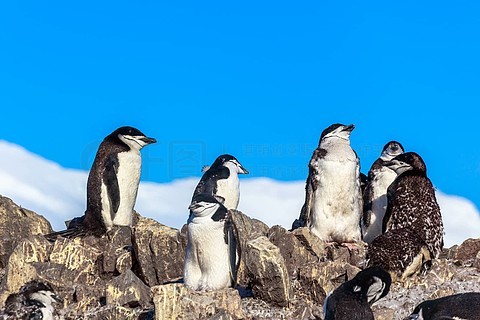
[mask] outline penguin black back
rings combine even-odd
[[[476,292],[467,292],[469,293],[456,294],[432,300],[427,300],[421,303],[416,307],[411,315],[406,320],[427,320],[446,319],[444,320],[453,319],[466,319],[471,320],[476,319],[480,319],[480,293]]]
[[[386,295],[389,291],[391,283],[391,277],[386,271],[379,267],[375,266],[361,271],[351,280],[346,282],[333,291],[326,299],[324,307],[324,314],[325,320],[374,320],[373,313],[370,307],[371,305]]]

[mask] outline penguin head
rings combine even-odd
[[[388,168],[394,171],[399,175],[404,172],[414,170],[423,174],[426,174],[426,166],[422,158],[417,153],[413,152],[408,152],[399,155],[394,158],[390,161],[385,164]]]
[[[53,289],[50,284],[41,282],[37,280],[33,280],[25,284],[21,289],[20,294],[22,294],[27,298],[31,300],[36,300],[45,304],[51,304],[55,302],[60,302],[61,300],[55,293]]]
[[[217,158],[214,162],[210,168],[217,168],[221,166],[223,166],[235,171],[236,173],[241,174],[248,174],[249,172],[248,170],[244,168],[234,156],[228,154],[224,154],[217,157]]]
[[[383,147],[381,155],[381,159],[385,161],[389,161],[393,159],[395,157],[403,153],[404,153],[404,149],[402,145],[399,142],[395,141],[390,141]]]
[[[336,138],[348,141],[351,133],[355,127],[355,125],[354,124],[346,125],[340,124],[336,123],[338,124],[333,124],[328,127],[325,129],[323,131],[320,138],[320,143],[325,140],[331,138]]]
[[[370,267],[359,272],[353,279],[349,281],[349,286],[354,293],[360,294],[366,297],[369,304],[371,305],[383,297],[388,294],[391,284],[391,278],[390,274],[378,266],[373,266],[375,267]]]
[[[128,126],[124,126],[117,129],[111,134],[110,133],[109,137],[117,138],[132,149],[137,150],[141,149],[148,144],[155,143],[157,139],[147,137],[139,130],[133,127]]]
[[[50,306],[58,302],[63,302],[55,293],[53,289],[50,284],[41,282],[37,280],[33,280],[23,285],[18,294],[23,297],[23,299],[31,304],[37,302],[41,304],[46,307]],[[7,299],[6,304],[11,300],[16,299],[13,294]]]
[[[209,217],[215,221],[219,221],[225,219],[228,210],[226,208],[223,204],[224,200],[221,196],[214,196],[206,194],[199,194],[193,198],[191,203],[189,207],[190,214],[196,217]]]

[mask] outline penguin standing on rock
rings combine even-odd
[[[397,229],[406,228],[411,230],[421,237],[427,246],[432,258],[437,258],[443,247],[443,223],[439,205],[436,199],[434,187],[427,175],[426,166],[422,158],[416,152],[407,152],[396,157],[385,165],[395,171],[398,176],[390,186],[387,193],[388,201],[387,209],[383,221],[383,231],[386,232]]]
[[[5,309],[4,314],[0,314],[0,318],[8,320],[13,319],[37,319],[50,320],[57,319],[58,315],[56,311],[56,307],[61,307],[62,300],[56,295],[52,287],[48,283],[44,283],[37,280],[33,280],[23,285],[19,292],[9,295],[5,303]]]
[[[53,239],[57,234],[67,237],[87,233],[97,235],[103,234],[114,226],[132,226],[133,212],[139,185],[142,161],[140,151],[145,146],[156,142],[155,138],[149,138],[136,128],[125,126],[117,129],[107,136],[100,145],[88,177],[87,186],[87,208],[84,217],[74,219],[74,223],[70,223],[68,230],[55,233],[45,236]]]
[[[467,320],[480,319],[480,293],[476,292],[469,292],[467,293],[457,294],[444,297],[433,300],[427,300],[421,303],[416,307],[411,315],[404,320],[438,320],[442,319],[449,320],[459,320],[463,319]]]
[[[378,267],[372,267],[361,271],[351,280],[346,282],[333,291],[326,299],[324,303],[324,320],[375,320],[370,306],[377,301],[388,294],[391,283],[390,275],[385,271]]]
[[[187,244],[184,268],[184,285],[194,290],[205,291],[222,289],[234,285],[236,280],[236,275],[239,259],[239,254],[237,245],[235,229],[231,222],[227,208],[212,195],[202,194],[195,196],[190,206],[190,215],[187,226]]]
[[[357,242],[361,240],[360,223],[362,208],[362,203],[359,159],[350,145],[350,136],[355,125],[333,124],[324,130],[321,135],[319,145],[314,152],[309,164],[309,173],[306,183],[306,196],[305,203],[301,211],[300,218],[293,223],[292,229],[303,226],[310,228],[313,233],[326,242],[344,243],[348,246],[351,242]]]
[[[220,200],[227,209],[237,209],[240,196],[240,192],[238,174],[247,174],[249,173],[240,163],[235,157],[228,154],[224,154],[219,156],[209,168],[205,171],[194,192],[192,200],[199,194],[205,194],[213,196]]]
[[[363,195],[362,237],[365,242],[370,243],[379,235],[382,233],[382,223],[387,205],[387,189],[397,176],[396,172],[384,165],[398,155],[404,153],[404,148],[398,141],[390,141],[384,146],[380,157],[374,162],[369,171],[367,181]]]
[[[387,195],[388,204],[383,221],[383,234],[374,239],[368,248],[367,259],[369,266],[380,266],[389,271],[394,279],[398,278],[402,281],[407,277],[430,265],[431,260],[437,258],[443,248],[443,224],[439,205],[436,200],[434,187],[426,174],[426,166],[423,160],[417,153],[408,152],[397,156],[385,165],[396,172],[398,176],[388,188]]]

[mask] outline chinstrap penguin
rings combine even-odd
[[[364,242],[371,243],[376,237],[382,233],[382,223],[387,205],[387,189],[397,176],[396,172],[385,166],[385,163],[391,160],[398,155],[404,153],[404,148],[398,141],[389,141],[383,148],[381,155],[372,165],[368,173],[367,182],[363,195],[362,237]]]
[[[140,178],[142,161],[140,151],[145,146],[156,142],[155,138],[149,138],[136,128],[125,126],[117,129],[104,138],[99,147],[87,180],[87,207],[84,216],[74,219],[68,230],[46,235],[47,238],[55,238],[56,234],[66,237],[73,236],[85,233],[97,235],[103,234],[115,226],[132,226],[133,211],[136,200]]]
[[[375,320],[371,309],[371,305],[388,294],[391,283],[390,275],[385,271],[378,267],[372,267],[361,271],[352,279],[341,285],[330,294],[327,297],[324,303],[324,320]]]
[[[369,266],[378,265],[390,272],[394,281],[403,281],[407,277],[420,271],[426,271],[440,252],[443,246],[443,224],[439,206],[435,197],[435,191],[432,184],[426,175],[426,168],[425,164],[419,155],[411,151],[400,155],[385,164],[397,173],[397,177],[387,190],[387,205],[382,228],[383,234],[374,239],[368,248],[367,259]]]
[[[236,230],[230,218],[228,209],[213,196],[206,194],[197,194],[189,207],[190,211],[190,216],[187,223],[187,244],[184,268],[184,285],[191,289],[202,291],[216,290],[226,288],[235,284],[239,258],[239,250],[237,244]]]
[[[412,152],[408,152],[397,156],[385,165],[396,172],[398,176],[390,186],[387,191],[387,207],[383,221],[382,231],[387,232],[391,230],[406,228],[416,233],[425,243],[430,253],[432,259],[437,258],[443,247],[443,224],[440,209],[435,194],[435,190],[431,182],[426,173],[426,166],[423,160],[417,153]]]
[[[236,158],[227,154],[219,156],[210,167],[203,169],[206,169],[203,175],[195,189],[192,197],[192,201],[197,195],[202,194],[212,195],[222,202],[227,209],[237,209],[240,196],[240,192],[238,174],[247,174],[249,173],[240,163]]]
[[[394,282],[399,281],[403,282],[405,279],[413,274],[424,271],[430,266],[431,257],[428,248],[422,238],[410,229],[405,228],[391,230],[378,236],[369,245],[366,257],[367,266],[378,266],[389,272]]]
[[[469,293],[464,293],[452,295],[432,300],[427,300],[421,303],[416,307],[411,315],[404,320],[438,320],[442,319],[447,320],[459,320],[463,319],[468,320],[480,319],[480,293],[476,292],[467,292]]]
[[[314,151],[309,164],[309,173],[306,183],[306,199],[301,211],[300,218],[293,223],[292,229],[303,226],[309,227],[313,233],[326,242],[349,243],[361,241],[360,223],[362,208],[360,169],[359,159],[350,145],[350,136],[355,125],[333,124],[324,130],[321,135],[318,148]]]
[[[55,293],[52,287],[48,283],[44,283],[37,280],[34,280],[27,283],[21,288],[19,292],[9,295],[5,303],[5,309],[4,314],[0,316],[1,319],[6,319],[51,320],[58,319],[58,314],[56,309],[61,308],[62,301]]]

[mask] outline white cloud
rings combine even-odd
[[[29,152],[20,146],[0,140],[0,194],[11,198],[18,204],[45,216],[56,230],[64,229],[64,221],[83,214],[85,208],[87,172],[62,168],[57,164]],[[289,228],[294,219],[298,217],[304,199],[305,181],[282,182],[266,178],[241,179],[241,196],[239,209],[250,216],[261,220],[270,226],[277,224]],[[185,223],[188,216],[187,208],[190,202],[191,196],[199,178],[193,177],[174,181],[170,183],[162,183],[142,182],[138,194],[136,210],[144,216],[151,217],[162,223],[179,229]],[[460,243],[468,237],[480,237],[480,215],[473,203],[463,197],[448,195],[438,191],[437,198],[441,207],[445,228],[445,243],[447,247]]]

